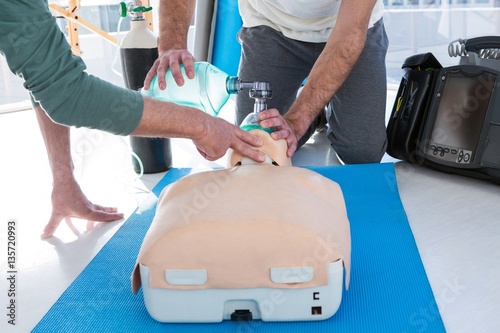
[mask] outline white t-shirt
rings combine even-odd
[[[279,31],[289,38],[307,42],[326,42],[336,22],[338,12],[341,4],[341,0],[238,0],[239,9],[243,22],[243,27],[252,27],[262,25],[266,25]],[[378,0],[374,7],[369,23],[369,28],[382,18],[384,9],[383,0]]]

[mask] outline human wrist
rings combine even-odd
[[[293,110],[291,109],[284,117],[287,122],[289,123],[298,139],[299,138],[302,137],[307,131],[308,128],[310,124],[309,118],[305,117],[305,112],[301,111],[297,109]]]
[[[75,178],[73,172],[72,168],[64,167],[63,168],[62,166],[57,168],[57,172],[53,172],[53,187],[55,188],[60,187],[67,186],[70,184],[77,183]]]
[[[183,50],[187,49],[187,40],[186,38],[178,37],[171,35],[167,38],[162,38],[161,36],[158,40],[158,50],[160,55],[171,50]],[[163,34],[161,35],[165,35],[167,34]]]
[[[167,45],[158,44],[158,51],[159,57],[169,52],[180,50],[187,50],[187,46],[183,45],[177,45],[165,44]]]
[[[292,124],[292,127],[299,138],[305,134],[318,115],[324,110],[324,105],[326,105],[326,102],[324,102],[317,96],[310,94],[310,90],[304,89],[299,95],[294,103],[286,114],[285,118],[288,122]]]
[[[194,141],[197,141],[202,139],[208,136],[210,128],[211,127],[209,123],[211,119],[210,119],[208,115],[204,113],[203,112],[201,117],[193,116],[193,121],[190,122],[191,125],[189,127],[189,133],[187,133],[188,138]]]

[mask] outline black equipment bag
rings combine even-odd
[[[397,96],[387,128],[387,134],[388,140],[387,153],[396,158],[414,163],[418,163],[418,157],[416,154],[421,130],[422,122],[425,117],[430,92],[433,84],[434,74],[437,69],[442,68],[441,64],[437,60],[431,53],[417,55],[407,58],[402,67],[404,73],[398,91]]]
[[[434,56],[430,53],[416,55],[408,58],[403,65],[404,72],[387,128],[388,145],[387,153],[393,157],[413,163],[426,165],[437,170],[490,180],[500,184],[500,37],[492,36],[459,41],[459,49],[450,44],[450,55],[462,57],[459,65],[443,68]]]

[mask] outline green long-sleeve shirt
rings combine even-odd
[[[24,79],[24,86],[30,93],[35,102],[39,103],[53,121],[70,126],[94,128],[121,135],[128,135],[136,128],[142,116],[143,106],[142,96],[137,92],[115,86],[85,72],[86,67],[82,59],[72,54],[70,47],[49,10],[47,0],[17,0],[4,3],[0,20],[0,53],[5,56],[9,67],[12,72]]]

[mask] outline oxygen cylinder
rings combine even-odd
[[[124,36],[120,45],[120,50],[123,78],[126,87],[133,90],[140,90],[143,86],[144,80],[148,72],[158,57],[157,43],[158,39],[156,35],[148,29],[148,21],[142,16],[142,12],[150,10],[151,8],[127,6],[121,2],[121,17],[127,16],[127,12],[132,12],[131,28],[129,32]],[[130,137],[130,142],[133,152],[137,155],[141,162],[140,164],[136,158],[133,159],[134,169],[138,174],[141,170],[141,163],[142,163],[144,173],[155,173],[167,171],[172,165],[172,156],[170,139],[166,138],[156,138]]]

